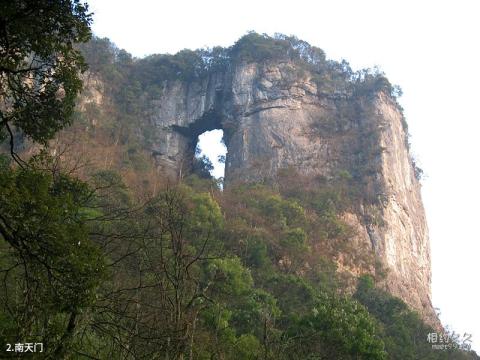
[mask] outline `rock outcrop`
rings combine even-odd
[[[153,154],[159,167],[172,176],[180,177],[189,172],[198,135],[206,131],[219,128],[224,130],[224,139],[228,149],[225,177],[226,186],[237,181],[274,181],[279,170],[288,168],[304,176],[333,178],[339,171],[346,171],[358,180],[365,199],[354,213],[348,214],[349,220],[355,227],[361,243],[375,252],[387,271],[384,287],[420,312],[426,321],[435,326],[439,324],[433,310],[430,298],[431,271],[428,231],[415,168],[408,151],[406,127],[401,110],[395,100],[384,91],[365,94],[324,87],[307,71],[288,61],[240,62],[231,64],[226,69],[192,81],[164,81],[162,95],[153,100],[151,121],[155,127]]]

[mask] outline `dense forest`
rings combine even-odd
[[[376,286],[385,271],[372,254],[354,248],[349,240],[353,231],[341,215],[364,195],[358,190],[359,175],[342,172],[332,181],[311,181],[286,168],[275,184],[237,184],[224,189],[210,176],[208,159],[199,160],[191,174],[174,182],[157,172],[149,151],[148,101],[161,91],[164,81],[197,79],[237,62],[264,62],[285,57],[315,74],[319,88],[351,94],[384,91],[394,97],[401,92],[376,70],[353,72],[347,63],[327,60],[323,51],[295,38],[282,35],[272,37],[250,32],[231,47],[182,51],[174,55],[154,55],[138,60],[106,39],[92,38],[89,9],[82,1],[32,1],[16,0],[0,4],[0,139],[3,151],[0,160],[0,358],[77,359],[476,359],[474,352],[457,350],[459,343],[447,350],[433,350],[426,336],[435,331],[404,303]],[[101,105],[82,102],[82,84],[94,80],[110,98]],[[359,278],[337,270],[336,258],[342,253],[352,254],[349,260],[364,272]],[[9,352],[7,344],[43,343],[42,353]]]

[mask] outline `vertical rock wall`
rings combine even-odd
[[[165,83],[162,96],[153,102],[156,144],[152,151],[159,166],[173,176],[178,177],[188,173],[198,135],[208,130],[222,127],[228,149],[225,179],[227,185],[239,181],[253,181],[274,180],[279,169],[292,168],[302,175],[332,177],[339,171],[346,170],[361,179],[362,190],[377,201],[359,204],[359,211],[349,216],[363,243],[374,251],[387,269],[387,277],[384,286],[420,312],[427,321],[434,325],[437,321],[430,300],[430,257],[428,233],[420,192],[420,188],[408,150],[402,114],[397,105],[389,96],[381,92],[371,95],[350,94],[336,89],[319,89],[309,73],[288,62],[267,63],[232,64],[227,70],[193,82],[174,81]],[[375,217],[375,221],[366,220]]]

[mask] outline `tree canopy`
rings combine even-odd
[[[32,0],[2,1],[0,6],[0,136],[10,138],[10,149],[13,155],[15,150],[14,146],[15,132],[19,132],[37,142],[44,144],[55,135],[57,131],[70,124],[76,97],[81,88],[80,73],[87,69],[80,52],[73,47],[75,43],[87,41],[90,37],[91,16],[88,11],[88,7],[83,1],[77,0],[62,1]]]

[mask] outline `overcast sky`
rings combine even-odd
[[[473,334],[474,349],[480,351],[479,267],[480,259],[479,211],[480,201],[479,156],[480,104],[478,86],[480,82],[478,67],[480,63],[480,2],[475,0],[438,1],[357,1],[279,1],[244,0],[235,2],[219,1],[89,0],[90,8],[95,12],[93,28],[97,36],[108,37],[120,47],[139,57],[154,53],[173,53],[185,48],[193,49],[218,45],[229,46],[249,30],[271,34],[278,32],[294,35],[323,49],[329,58],[338,60],[344,58],[356,69],[378,65],[393,83],[401,86],[405,95],[399,100],[404,108],[412,137],[414,155],[426,173],[422,190],[430,231],[433,268],[433,304],[440,309],[443,324],[451,326],[456,332]]]

